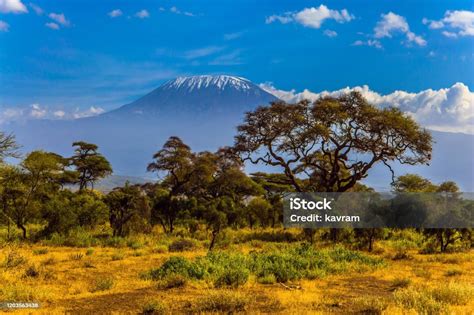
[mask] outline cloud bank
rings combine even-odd
[[[18,107],[4,107],[0,106],[0,124],[9,122],[42,119],[51,119],[56,120],[60,119],[65,120],[69,120],[95,116],[105,112],[101,107],[90,106],[89,108],[83,109],[80,108],[68,109],[51,108],[35,103],[25,107],[20,108]]]
[[[466,10],[459,10],[451,11],[447,10],[443,18],[439,20],[432,20],[425,18],[421,21],[431,29],[443,29],[442,34],[447,37],[454,38],[468,36],[474,36],[474,12]]]
[[[336,96],[353,91],[358,91],[371,103],[381,107],[394,106],[405,112],[411,116],[422,125],[432,130],[452,132],[458,132],[474,134],[474,93],[470,91],[468,87],[462,83],[456,83],[452,87],[436,90],[430,89],[421,91],[417,93],[412,93],[404,91],[396,91],[386,95],[382,95],[370,89],[367,85],[341,89],[334,91],[324,91],[317,93],[306,90],[301,92],[278,90],[270,84],[260,84],[260,87],[272,94],[285,101],[291,103],[306,99],[313,101],[321,97],[328,96]]]

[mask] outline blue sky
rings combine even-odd
[[[368,85],[371,90],[384,94],[399,90],[414,92],[422,90],[447,88],[460,81],[472,91],[474,84],[474,5],[472,1],[213,1],[105,1],[72,0],[68,1],[0,0],[0,108],[31,106],[35,104],[57,108],[81,108],[100,107],[106,110],[122,105],[151,90],[167,80],[180,75],[223,73],[246,77],[256,83],[270,82],[279,89],[300,91],[306,88],[312,91],[335,90],[350,86]]]

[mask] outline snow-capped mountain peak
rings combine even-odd
[[[233,76],[225,75],[197,75],[199,76],[179,77],[167,82],[161,87],[164,89],[177,89],[191,91],[200,89],[205,88],[214,87],[220,90],[223,90],[227,88],[231,88],[242,91],[248,90],[252,89],[253,83],[245,78]]]

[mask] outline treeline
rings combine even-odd
[[[124,185],[104,195],[94,190],[94,183],[112,173],[111,165],[94,144],[83,142],[73,143],[74,153],[71,157],[63,157],[55,153],[40,151],[31,152],[17,165],[5,164],[3,158],[19,157],[18,148],[13,136],[0,133],[0,221],[9,230],[13,225],[22,230],[23,239],[28,237],[28,224],[39,223],[43,227],[38,237],[48,237],[54,233],[66,234],[75,227],[93,228],[99,224],[109,223],[113,236],[123,236],[135,232],[147,232],[155,225],[160,225],[166,233],[172,233],[178,224],[192,231],[204,223],[210,234],[210,250],[215,245],[216,237],[226,227],[282,226],[282,196],[284,192],[336,192],[370,190],[360,183],[375,164],[384,164],[393,173],[389,163],[393,161],[411,165],[426,163],[431,159],[431,135],[410,118],[395,108],[380,109],[370,104],[356,91],[336,98],[322,98],[313,103],[302,101],[296,104],[273,103],[246,114],[244,122],[238,127],[234,145],[220,149],[216,152],[193,152],[179,137],[171,137],[154,156],[147,170],[156,173],[160,181],[143,185]],[[395,191],[458,191],[457,186],[449,181],[437,186],[415,175],[400,176],[392,183]],[[443,230],[432,231],[425,234],[441,243],[440,249],[444,250],[457,239],[467,237],[465,231]],[[383,234],[379,229],[353,230],[354,235],[372,248],[373,241]],[[276,173],[257,173],[249,176],[242,170],[245,162],[274,166]],[[338,241],[343,231],[332,229],[328,233],[330,239]],[[313,240],[314,230],[304,230],[308,239]]]

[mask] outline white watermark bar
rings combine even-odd
[[[21,309],[36,309],[40,308],[40,304],[36,302],[1,302],[0,300],[0,309],[8,310]]]
[[[398,228],[474,228],[473,220],[474,208],[474,193],[452,193],[448,192],[430,193],[388,193],[366,192],[350,192],[338,193],[331,192],[327,193],[286,193],[284,199],[284,227],[316,228],[381,228],[385,227]]]

